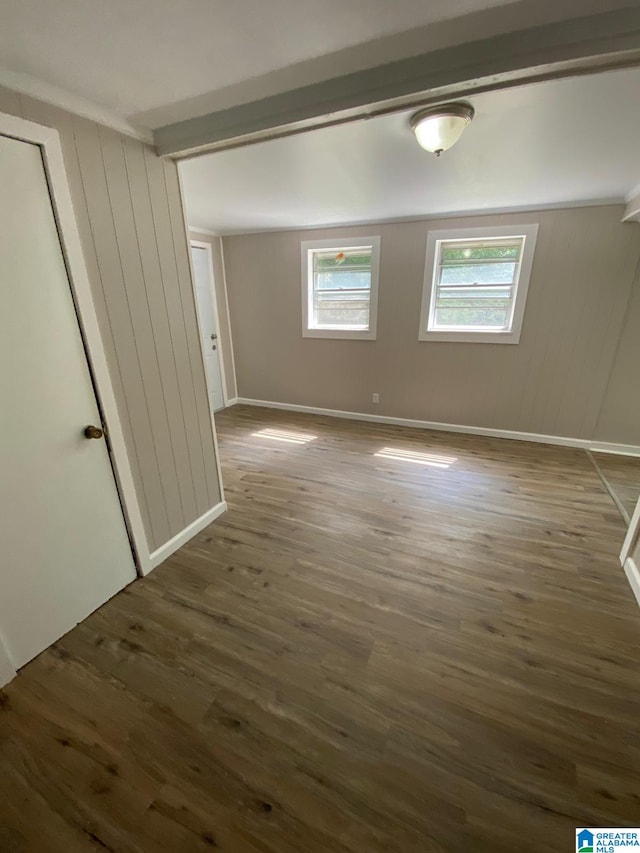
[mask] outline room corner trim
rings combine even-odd
[[[239,403],[241,399],[236,396],[237,397],[229,398],[227,401],[226,406],[227,408],[235,405]]]
[[[630,557],[625,560],[623,568],[630,586],[635,596],[638,605],[640,606],[640,570],[633,558]]]
[[[1,636],[0,638],[0,688],[9,683],[14,678],[17,673],[12,662],[5,644]]]
[[[226,501],[221,501],[215,505],[209,510],[153,552],[149,556],[149,572],[156,567],[203,529],[215,520],[227,510],[227,506]]]

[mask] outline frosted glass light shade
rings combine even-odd
[[[453,103],[427,109],[415,114],[411,120],[411,126],[421,147],[438,156],[457,142],[466,127],[472,120],[474,113],[473,109],[470,105],[461,103]]]

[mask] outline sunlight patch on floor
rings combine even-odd
[[[317,436],[303,433],[271,428],[267,428],[251,434],[252,437],[265,438],[271,440],[296,444],[300,445],[309,443],[317,438]]]
[[[374,454],[375,456],[398,461],[410,462],[416,464],[444,469],[448,468],[457,461],[457,457],[446,456],[438,454],[419,452],[399,448],[385,447]]]

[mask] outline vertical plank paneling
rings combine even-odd
[[[188,429],[187,442],[197,508],[200,515],[211,505],[205,477],[203,471],[205,465],[197,404],[196,383],[191,367],[187,326],[184,319],[179,280],[180,274],[177,263],[165,180],[163,163],[147,149],[145,153],[145,163],[160,265],[167,309],[171,344],[176,360],[181,403]],[[199,332],[196,324],[191,333],[198,336]]]
[[[80,168],[86,193],[87,204],[104,291],[105,301],[111,322],[113,345],[120,367],[130,419],[131,430],[137,438],[137,445],[151,522],[150,541],[153,548],[171,538],[170,527],[160,474],[160,461],[153,443],[151,418],[145,395],[145,382],[137,350],[137,334],[129,307],[127,291],[129,284],[125,283],[116,236],[101,147],[97,126],[90,123],[77,123],[76,136]]]
[[[149,435],[155,449],[169,525],[169,534],[174,535],[185,527],[185,516],[180,500],[177,475],[158,360],[157,346],[154,337],[142,268],[138,236],[133,214],[122,136],[108,128],[100,128],[99,133],[105,172],[109,177],[107,188],[110,200],[114,230],[132,325],[135,329],[136,347],[141,371],[144,377],[144,401],[149,413],[150,431]]]
[[[167,190],[168,204],[177,264],[183,315],[186,330],[192,376],[197,387],[206,386],[206,378],[196,311],[194,291],[191,282],[191,267],[188,242],[177,169],[174,162],[164,162],[165,183]],[[220,493],[216,462],[212,423],[208,400],[200,394],[196,394],[196,402],[204,463],[204,475],[210,504],[220,501]]]
[[[136,140],[123,138],[129,188],[140,253],[146,296],[162,385],[163,397],[165,401],[182,399],[169,321],[164,281],[160,264],[159,251],[145,163],[145,146]],[[199,515],[194,486],[194,471],[190,458],[184,411],[184,406],[165,405],[178,481],[180,498],[185,518],[194,519]]]

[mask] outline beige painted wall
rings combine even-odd
[[[60,133],[71,192],[93,293],[150,549],[155,550],[221,500],[191,279],[188,250],[176,165],[159,159],[151,147],[85,119],[0,87],[0,110],[58,129]]]
[[[595,437],[599,440],[612,441],[625,444],[640,445],[640,264],[636,272],[632,294],[619,345],[596,428]],[[640,224],[635,223],[636,238],[640,244]]]
[[[501,215],[464,217],[341,228],[306,230],[223,237],[223,242],[239,396],[243,397],[448,423],[592,439],[616,352],[640,250],[637,224],[621,224],[622,207],[613,205]],[[520,345],[423,342],[417,341],[427,232],[438,228],[538,222],[540,227]],[[302,339],[301,331],[300,240],[364,235],[379,234],[382,239],[377,341]],[[602,440],[620,440],[621,433],[603,431]],[[370,402],[373,391],[382,395],[379,406]]]
[[[216,302],[220,335],[220,345],[222,350],[225,381],[228,399],[237,398],[237,392],[234,365],[234,357],[225,280],[225,271],[221,238],[210,234],[190,230],[190,238],[198,241],[207,243],[211,246]]]

